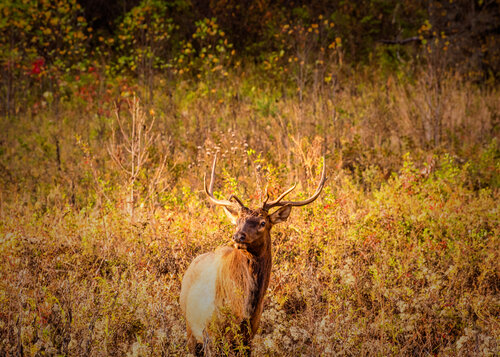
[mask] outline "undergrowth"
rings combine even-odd
[[[236,193],[253,207],[261,202],[267,185],[272,196],[298,181],[293,199],[306,197],[315,187],[320,159],[325,152],[328,181],[320,198],[308,207],[293,210],[287,222],[273,231],[273,270],[259,332],[253,343],[254,354],[274,356],[353,355],[499,355],[499,208],[500,168],[498,134],[499,103],[497,89],[479,88],[450,76],[443,79],[438,93],[423,80],[352,76],[328,88],[299,97],[278,91],[256,77],[243,74],[210,84],[158,80],[150,102],[134,100],[131,94],[141,88],[114,82],[94,87],[92,95],[59,102],[43,101],[16,116],[1,118],[0,214],[0,355],[137,355],[187,355],[185,329],[178,302],[181,278],[189,263],[200,254],[230,243],[232,228],[222,212],[209,204],[201,187],[215,152],[221,153],[215,194],[221,197]],[[145,126],[142,132],[133,132],[135,122]]]

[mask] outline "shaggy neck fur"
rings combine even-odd
[[[216,306],[228,307],[239,320],[249,320],[251,329],[251,338],[254,335],[257,329],[262,309],[263,299],[269,283],[272,262],[270,233],[266,232],[263,240],[256,245],[248,246],[243,249],[237,246],[234,248],[226,250],[218,270],[216,282]]]

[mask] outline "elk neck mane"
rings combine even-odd
[[[216,306],[227,306],[236,317],[245,319],[253,316],[256,310],[261,310],[264,295],[269,283],[272,263],[270,234],[267,233],[263,246],[259,250],[255,251],[234,247],[223,247],[218,250],[221,255],[221,263],[218,268],[216,282]]]

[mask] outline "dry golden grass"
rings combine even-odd
[[[260,330],[253,343],[255,355],[283,356],[350,355],[498,355],[500,342],[499,195],[498,90],[484,89],[446,77],[438,84],[424,77],[411,80],[353,78],[308,95],[301,102],[294,96],[277,93],[265,82],[243,76],[216,84],[159,83],[152,103],[141,104],[149,120],[155,117],[150,143],[144,148],[148,154],[134,180],[118,163],[116,147],[127,141],[118,133],[111,139],[112,128],[118,128],[109,102],[71,102],[1,120],[0,273],[0,355],[158,356],[187,354],[184,325],[178,304],[181,276],[196,255],[230,243],[232,229],[222,213],[209,205],[202,192],[202,178],[215,151],[221,152],[218,194],[237,193],[251,205],[257,205],[267,184],[273,193],[298,180],[297,199],[314,189],[318,159],[326,147],[329,180],[321,197],[309,207],[293,210],[288,222],[272,231],[274,265]],[[130,120],[126,99],[117,105],[123,120]],[[164,162],[161,180],[155,174]],[[131,192],[135,215],[130,214]]]

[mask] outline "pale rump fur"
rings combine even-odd
[[[215,301],[216,281],[218,262],[220,259],[220,254],[210,252],[199,256],[192,262],[185,274],[182,283],[180,299],[180,305],[183,313],[190,326],[191,331],[187,331],[195,337],[197,341],[201,343],[203,339],[203,331],[214,314],[215,308]]]

